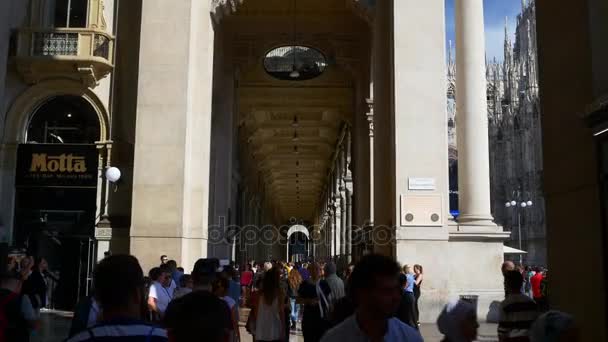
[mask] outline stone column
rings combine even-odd
[[[369,189],[370,196],[369,201],[370,202],[369,209],[369,220],[368,225],[373,227],[374,219],[374,110],[373,99],[367,99],[368,111],[366,114],[367,119],[369,128]]]
[[[332,213],[330,209],[328,209],[328,217],[326,225],[326,250],[325,257],[331,257],[332,255],[332,244],[333,218]]]
[[[346,235],[347,225],[346,202],[346,198],[345,175],[346,165],[345,161],[346,155],[345,145],[347,142],[346,137],[340,147],[339,162],[339,173],[338,171],[339,179],[339,189],[340,205],[339,209],[341,214],[341,218],[340,237],[339,236],[340,244],[339,252],[340,258],[340,263],[346,254]]]
[[[214,47],[214,32],[210,16],[210,2],[195,0],[145,0],[142,6],[142,13],[134,168],[131,238],[131,253],[138,257],[144,270],[157,265],[160,254],[166,254],[173,258],[187,270],[191,269],[196,259],[207,256],[210,139],[211,131],[211,107]]]
[[[346,263],[352,262],[352,236],[353,232],[352,225],[352,181],[349,185],[347,182],[346,199],[346,221],[345,244],[345,259]]]
[[[234,210],[231,206],[233,198],[231,190],[234,184],[234,154],[236,113],[235,115],[235,84],[232,49],[226,46],[225,40],[232,39],[230,35],[219,29],[216,35],[215,55],[224,57],[214,62],[213,87],[215,91],[213,97],[213,107],[211,153],[211,160],[214,164],[210,166],[213,171],[209,187],[212,191],[210,198],[210,215],[209,220],[210,226],[209,255],[222,259],[230,258],[230,247],[227,234],[229,224],[235,224],[229,217],[229,211]]]
[[[345,262],[349,264],[352,260],[352,242],[353,226],[352,203],[353,185],[351,167],[352,140],[350,128],[347,132],[345,143],[344,175],[345,191],[345,235],[344,239],[345,249]]]
[[[341,189],[340,196],[341,197],[340,204],[341,221],[340,234],[340,244],[339,249],[340,257],[343,258],[346,254],[346,238],[347,224],[346,201],[346,196],[345,187],[341,185]]]
[[[341,240],[343,229],[343,222],[342,199],[340,191],[340,181],[341,183],[340,174],[339,159],[335,162],[338,164],[335,170],[335,181],[334,195],[335,201],[333,206],[335,215],[334,245],[334,256],[340,257],[342,249],[342,240]]]
[[[458,164],[459,202],[460,215],[458,219],[460,224],[482,226],[494,225],[491,213],[489,167],[489,152],[487,110],[485,62],[485,44],[483,6],[483,0],[457,0],[455,5],[456,23],[456,82],[457,128]]]

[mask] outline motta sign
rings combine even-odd
[[[58,156],[52,156],[45,153],[32,153],[30,172],[66,172],[85,173],[87,169],[85,157],[81,156],[75,156],[72,154],[62,154]]]
[[[18,157],[16,175],[16,186],[43,187],[53,186],[66,187],[95,187],[97,184],[97,149],[95,145],[46,144],[21,144],[18,149]]]

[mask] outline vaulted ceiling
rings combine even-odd
[[[354,94],[354,79],[360,55],[365,55],[368,33],[368,26],[357,6],[358,0],[245,0],[233,15],[224,19],[234,38],[234,57],[239,63],[238,88],[240,168],[242,176],[250,183],[255,183],[258,188],[262,187],[266,198],[274,209],[275,219],[287,222],[291,218],[312,222],[327,183],[329,171],[339,135],[344,124],[352,121],[355,101]],[[327,58],[327,67],[321,75],[311,80],[299,81],[275,79],[264,70],[263,59],[267,52],[279,46],[294,44],[295,36],[298,43],[317,49]],[[294,16],[294,3],[297,9]]]
[[[353,99],[351,86],[345,80],[342,86],[323,87],[324,81],[340,76],[339,72],[328,70],[328,75],[322,75],[318,80],[301,82],[272,80],[267,85],[242,83],[239,89],[240,126],[239,130],[242,163],[252,163],[250,172],[257,172],[261,177],[267,192],[266,196],[271,198],[284,221],[292,217],[307,220],[312,219],[327,181],[328,171],[342,125],[351,120]],[[277,82],[282,83],[283,87],[276,87]]]

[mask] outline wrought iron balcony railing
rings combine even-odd
[[[32,29],[27,28],[17,31],[14,40],[14,55],[19,71],[27,82],[34,83],[44,79],[56,77],[69,77],[81,79],[87,86],[94,86],[102,78],[111,72],[113,68],[114,37],[104,32],[90,29],[78,28]]]

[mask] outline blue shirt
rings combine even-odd
[[[372,340],[361,330],[356,319],[356,315],[352,315],[340,324],[326,332],[321,341],[322,342],[344,341],[353,342],[368,342]],[[423,342],[423,339],[418,331],[402,322],[396,318],[392,318],[388,320],[388,328],[383,340],[386,342],[393,342],[397,341],[404,342]]]
[[[298,269],[298,270],[301,275],[303,281],[305,281],[309,279],[310,278],[310,274],[307,269],[306,269],[302,267]]]
[[[125,341],[142,342],[168,342],[166,330],[149,324],[142,321],[126,319],[115,320],[103,322],[89,329],[82,331],[66,341],[69,342],[121,342]]]
[[[239,284],[233,280],[230,280],[229,283],[228,293],[227,295],[235,301],[235,304],[237,308],[236,312],[237,314],[237,322],[239,318],[239,311],[238,309],[240,300],[241,292],[241,288]]]
[[[408,273],[407,275],[406,273],[407,285],[405,288],[405,292],[409,292],[413,293],[415,280],[414,275]]]
[[[180,285],[180,281],[181,277],[185,274],[182,272],[177,270],[172,273],[172,278],[175,283],[177,287],[181,287]]]

